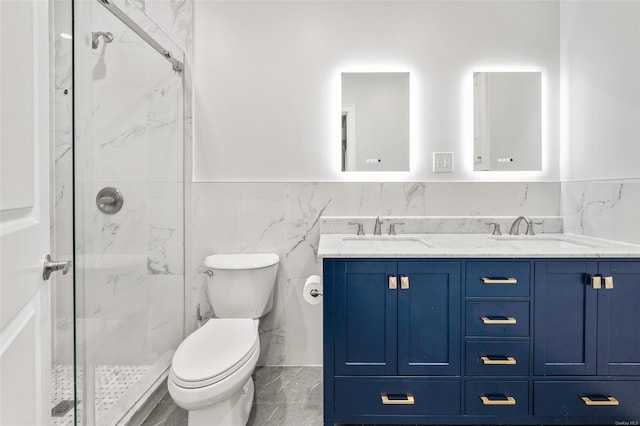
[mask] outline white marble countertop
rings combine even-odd
[[[320,237],[318,252],[318,257],[325,258],[628,258],[640,257],[640,245],[636,245],[564,233],[548,233],[531,236],[496,236],[484,234],[406,234],[374,236],[370,235],[358,236],[353,234],[323,233]]]

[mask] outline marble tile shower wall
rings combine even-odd
[[[565,232],[588,235],[594,237],[616,240],[640,245],[640,178],[638,179],[626,179],[599,181],[569,182],[562,182],[562,203],[561,208],[564,221]]]
[[[404,183],[194,183],[191,230],[193,237],[191,300],[187,302],[188,328],[194,328],[196,307],[199,303],[203,312],[212,312],[206,297],[206,277],[203,273],[202,261],[208,254],[230,252],[276,252],[281,259],[273,311],[261,320],[261,352],[260,365],[322,365],[322,305],[307,305],[302,298],[302,287],[308,275],[321,273],[321,262],[316,256],[319,237],[319,218],[323,215],[345,216],[351,215],[484,216],[516,216],[522,214],[541,216],[560,216],[560,183],[421,183],[409,182]]]
[[[193,124],[193,30],[194,0],[140,0],[145,12],[183,51],[185,55],[184,62],[183,82],[184,92],[184,129],[183,162],[184,184],[183,189],[185,212],[184,235],[184,259],[185,265],[190,265],[192,253],[192,238],[190,222],[192,215],[192,178]],[[193,280],[191,270],[185,270],[185,286],[182,297],[184,301],[191,300],[191,287],[187,285]],[[180,323],[183,328],[184,335],[185,323],[192,320],[191,312],[187,309],[190,305],[185,302],[183,309],[183,317]]]
[[[183,81],[175,75],[166,61],[100,6],[95,6],[92,29],[114,32],[115,40],[87,53],[91,73],[91,105],[85,105],[80,114],[92,114],[92,130],[82,143],[83,191],[75,196],[78,204],[77,252],[86,254],[76,260],[84,270],[77,278],[82,287],[84,302],[81,327],[94,339],[87,343],[98,347],[96,363],[150,363],[167,350],[174,349],[183,337],[184,293],[184,185],[183,160],[185,142],[190,146],[191,131],[183,132],[183,125],[189,130],[191,119],[190,71],[184,72],[185,100],[182,99]],[[55,224],[52,230],[58,257],[69,258],[73,249],[71,226],[72,199],[71,124],[73,119],[71,107],[71,43],[60,38],[54,44],[56,89],[54,100],[56,123],[55,146]],[[56,282],[56,320],[54,338],[55,363],[71,363],[73,343],[72,279],[69,275]],[[181,23],[177,31],[179,44],[190,52],[191,26],[181,24],[191,20],[191,1],[180,2],[185,7],[176,7],[177,2],[154,2],[154,18],[172,16],[171,23]],[[126,198],[123,210],[111,217],[98,212],[93,201],[98,190],[105,186],[117,186]],[[67,2],[56,2],[56,33],[71,31],[70,11],[64,9]],[[165,30],[171,37],[172,27]]]

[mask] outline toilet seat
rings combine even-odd
[[[214,319],[209,320],[206,324],[187,337],[179,346],[174,355],[170,374],[172,380],[177,386],[188,389],[202,388],[224,380],[238,370],[250,360],[259,349],[258,320],[254,319]]]

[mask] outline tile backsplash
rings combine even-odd
[[[616,240],[640,245],[640,179],[618,179],[610,180],[567,182],[562,182],[562,203],[561,208],[565,226],[565,232],[580,234],[595,237]]]
[[[261,352],[260,365],[322,365],[322,305],[307,305],[302,298],[302,288],[307,277],[312,274],[321,274],[322,265],[317,256],[321,216],[512,216],[560,216],[560,183],[482,183],[472,182],[450,183],[427,182],[385,183],[285,182],[279,183],[193,183],[193,211],[190,224],[193,252],[191,287],[188,292],[191,296],[187,303],[188,330],[194,328],[196,307],[199,303],[203,312],[211,312],[206,295],[206,284],[202,261],[208,254],[238,252],[276,252],[281,258],[273,310],[261,320]]]

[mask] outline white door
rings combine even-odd
[[[49,0],[0,0],[0,268],[0,426],[49,425],[50,402],[51,328],[51,314],[49,282],[44,280],[42,274],[42,262],[50,247],[49,90]]]

